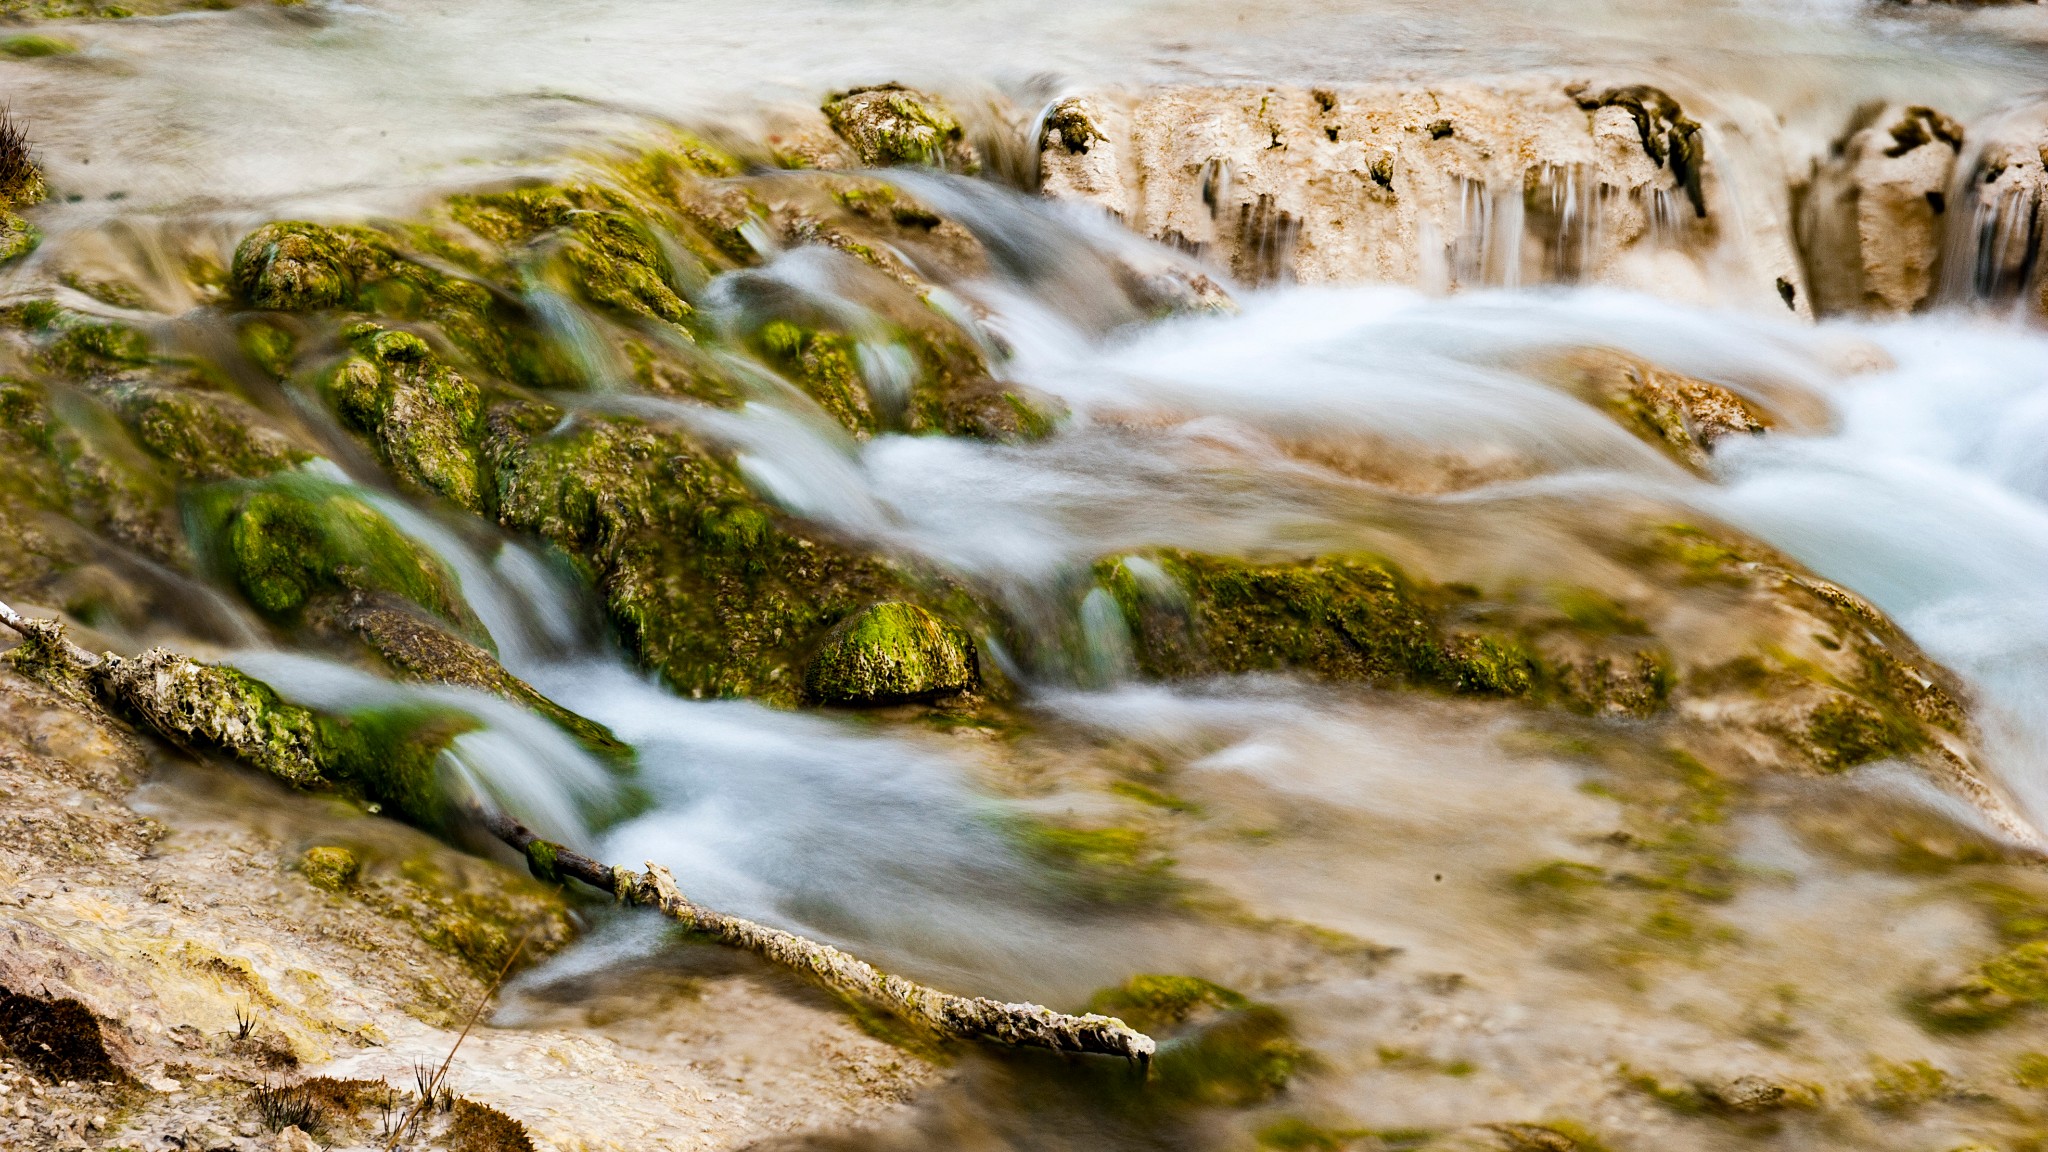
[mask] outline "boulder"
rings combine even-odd
[[[976,647],[965,631],[912,604],[896,601],[871,605],[842,622],[827,635],[807,674],[806,689],[811,698],[825,703],[876,704],[940,697],[973,690],[979,681]]]

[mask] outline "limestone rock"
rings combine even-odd
[[[1935,290],[1951,181],[1964,136],[1963,127],[1939,111],[1924,106],[1886,108],[1872,123],[1856,129],[1816,175],[1802,205],[1801,228],[1818,307],[1825,311],[1855,310],[1881,314],[1906,314],[1928,300]]]
[[[1607,282],[1693,301],[1807,314],[1785,206],[1772,189],[1781,187],[1774,122],[1734,100],[1711,112],[1649,86],[1561,86],[1546,79],[1493,87],[1472,84],[1303,88],[1281,86],[1165,87],[1135,93],[1087,92],[1060,100],[1047,114],[1038,139],[1041,191],[1049,197],[1095,203],[1142,234],[1198,254],[1251,284],[1292,278],[1307,283],[1390,282],[1436,288],[1545,282]],[[1723,164],[1745,169],[1742,181],[1723,177]]]
[[[929,698],[969,691],[979,682],[975,645],[967,633],[925,610],[904,602],[886,602],[864,609],[835,627],[827,636],[808,673],[806,685],[809,695],[822,702],[864,704]]]

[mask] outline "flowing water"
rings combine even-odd
[[[451,750],[451,779],[602,859],[663,862],[701,902],[827,939],[935,985],[1073,1008],[1136,972],[1195,972],[1282,1007],[1319,1063],[1278,1101],[1247,1108],[1161,1106],[1138,1088],[1049,1060],[965,1056],[956,1076],[881,1130],[792,1138],[832,1147],[1226,1147],[1303,1117],[1329,1131],[1449,1129],[1480,1121],[1573,1120],[1627,1147],[1955,1147],[1973,1133],[1968,1116],[1681,1131],[1650,1097],[1613,1088],[1619,1068],[1672,1067],[1725,1076],[1780,1058],[1757,1022],[1794,1018],[1808,1077],[1885,1058],[1978,1059],[1914,1029],[1890,1004],[1902,976],[1943,963],[1984,931],[1898,874],[1816,848],[1852,822],[1982,821],[1902,770],[1757,784],[1722,835],[1745,878],[1699,930],[1722,941],[1653,957],[1600,923],[1534,912],[1508,879],[1615,835],[1648,752],[1585,753],[1609,728],[1486,705],[1257,676],[1164,686],[1139,679],[1124,619],[1089,567],[1099,558],[1166,547],[1232,555],[1372,551],[1436,581],[1564,587],[1612,577],[1602,525],[1660,519],[1730,523],[1871,600],[1969,685],[1989,770],[2027,821],[2048,824],[2048,341],[1995,270],[1947,283],[1938,309],[1906,320],[1801,322],[1484,273],[1480,252],[1454,295],[1394,287],[1237,287],[1239,312],[1144,322],[1113,271],[1134,237],[991,180],[905,174],[901,185],[977,232],[996,270],[944,287],[1013,380],[1060,399],[1072,413],[1053,437],[1024,445],[888,434],[858,441],[771,378],[731,410],[628,393],[569,300],[535,304],[593,387],[560,402],[680,425],[734,452],[747,482],[786,510],[946,571],[1001,604],[1019,640],[983,653],[1021,686],[1018,717],[1006,731],[683,699],[652,683],[614,648],[588,591],[529,544],[383,491],[371,465],[334,455],[400,528],[447,561],[506,667],[634,745],[638,814],[606,826],[619,785],[552,726],[476,692],[398,687],[337,665],[218,634],[244,668],[321,707],[417,698],[464,707],[486,722]],[[2004,10],[1975,14],[1856,4],[1246,3],[651,3],[482,1],[257,7],[76,26],[77,56],[0,65],[9,98],[35,131],[60,199],[38,219],[51,238],[14,286],[29,293],[63,252],[110,261],[178,312],[177,246],[222,247],[259,220],[291,212],[406,213],[428,192],[550,167],[563,155],[664,120],[748,128],[756,108],[891,76],[1034,105],[1083,82],[1393,79],[1637,65],[1761,102],[1784,121],[1795,167],[1821,154],[1860,103],[1927,98],[1975,123],[2048,81],[2047,26]],[[1707,478],[1684,471],[1549,378],[1545,357],[1597,345],[1732,388],[1782,414],[1777,432],[1721,449]],[[858,334],[867,315],[838,253],[806,247],[703,286],[699,306],[737,325],[764,292],[806,297]],[[681,946],[613,920],[524,981],[496,1026],[514,1029],[595,973],[645,971]],[[1162,850],[1107,879],[1061,873],[1020,829],[1061,823],[1139,828]],[[1471,482],[1408,489],[1355,478],[1320,449],[1349,444],[1455,465]],[[2006,264],[2013,214],[1975,205],[1949,242]],[[877,397],[907,394],[905,367],[879,339],[863,346],[861,369]],[[1583,199],[1562,171],[1545,184],[1563,214]]]

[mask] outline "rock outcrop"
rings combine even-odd
[[[1555,282],[1610,283],[1691,300],[1810,315],[1791,238],[1773,124],[1732,101],[1719,116],[1642,85],[1570,85],[1529,81],[1497,87],[1470,85],[1290,88],[1278,86],[1182,87],[1072,95],[1056,103],[1042,122],[1040,185],[1047,196],[1096,204],[1142,234],[1201,254],[1250,284],[1285,278],[1310,283],[1386,282],[1440,287]],[[1739,272],[1709,271],[1706,253],[1717,249]]]
[[[1909,313],[1930,300],[1939,285],[1939,261],[1949,220],[1949,198],[1958,156],[1964,148],[1964,127],[1938,110],[1918,105],[1884,107],[1869,124],[1856,126],[1815,173],[1800,203],[1800,228],[1817,308],[1823,312],[1855,311],[1883,315]]]

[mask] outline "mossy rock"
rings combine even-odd
[[[299,466],[314,458],[264,415],[237,397],[139,378],[119,377],[94,389],[118,415],[142,447],[169,466],[182,479],[201,482],[262,477]]]
[[[364,227],[323,225],[302,221],[277,221],[259,227],[238,245],[228,279],[236,299],[249,307],[280,312],[316,312],[334,309],[354,310],[398,319],[430,321],[468,358],[491,375],[532,387],[557,388],[581,384],[574,369],[532,328],[522,310],[499,299],[487,285],[430,267],[406,254],[390,236]]]
[[[806,676],[806,693],[816,701],[843,704],[875,704],[928,699],[971,691],[979,685],[977,653],[972,638],[962,629],[911,603],[888,602],[867,607],[834,627],[825,638]]]
[[[958,121],[939,98],[895,83],[856,88],[829,96],[821,108],[833,130],[850,144],[863,164],[873,167],[907,164],[941,167],[970,174],[979,171],[980,161]]]
[[[675,289],[675,274],[662,245],[646,222],[630,213],[625,198],[599,187],[581,185],[543,186],[451,197],[446,207],[452,219],[503,250],[523,249],[549,241],[560,258],[559,269],[589,303],[624,315],[681,325],[694,311]]]
[[[351,786],[415,824],[430,829],[448,827],[454,819],[442,774],[441,755],[456,737],[483,726],[469,713],[442,705],[409,703],[338,715],[320,714],[321,763],[326,776]]]
[[[40,245],[42,238],[41,231],[26,219],[13,211],[0,209],[0,264],[9,263],[29,255]]]
[[[299,872],[313,885],[331,892],[342,892],[354,881],[361,868],[361,862],[354,852],[343,846],[314,846],[303,852],[298,863]]]
[[[1540,685],[1540,668],[1534,655],[1519,638],[1444,627],[1444,593],[1413,581],[1388,561],[1361,556],[1264,563],[1189,552],[1167,551],[1098,564],[1097,576],[1111,590],[1131,627],[1139,668],[1148,675],[1170,677],[1294,668],[1330,677],[1387,685],[1437,686],[1464,693],[1513,697],[1531,695]]]
[[[36,358],[46,369],[62,375],[82,376],[137,367],[151,362],[151,348],[146,334],[130,326],[77,312],[43,298],[0,309],[7,322],[29,334],[36,345]]]
[[[277,221],[262,226],[240,241],[233,258],[230,279],[237,298],[254,308],[298,312],[355,306],[364,287],[385,276],[397,257],[387,238],[371,230],[357,227],[320,225],[303,221]]]
[[[403,598],[448,621],[472,628],[472,619],[457,593],[453,575],[434,557],[399,531],[388,519],[345,486],[302,474],[284,474],[266,480],[218,485],[194,492],[188,501],[188,517],[198,551],[259,610],[274,618],[293,619],[313,597],[330,592],[387,592]]]
[[[863,436],[881,427],[875,408],[857,364],[855,344],[848,336],[777,320],[764,325],[753,338],[767,360],[820,405],[831,416],[850,431]]]
[[[486,459],[497,482],[500,521],[514,530],[532,532],[578,560],[604,597],[609,617],[627,646],[679,691],[696,696],[749,695],[792,704],[800,694],[803,660],[830,627],[874,602],[913,599],[906,576],[884,559],[834,540],[785,517],[756,498],[731,468],[682,432],[651,427],[633,419],[581,414],[564,425],[559,409],[521,401],[498,406],[487,416]]]
[[[479,388],[441,362],[424,340],[410,332],[364,323],[351,326],[347,333],[353,354],[328,375],[324,390],[345,425],[369,438],[383,463],[402,485],[416,492],[440,496],[471,512],[485,511],[485,495],[477,457],[483,399]]]

